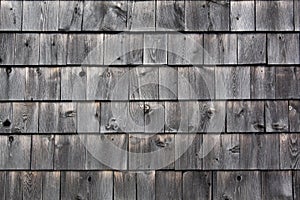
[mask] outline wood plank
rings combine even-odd
[[[189,171],[185,172],[183,172],[183,199],[211,199],[212,197],[212,176],[211,172],[190,171]]]
[[[167,169],[174,169],[175,153],[175,145],[174,134],[154,134],[156,135],[148,134],[130,134],[129,137],[129,170],[144,170]]]
[[[203,35],[201,34],[181,34],[177,33],[175,34],[168,34],[168,64],[171,65],[192,65],[203,64]]]
[[[126,55],[127,64],[130,65],[142,65],[143,63],[144,45],[144,35],[142,34],[128,34],[127,36],[129,40],[129,46],[127,50],[125,55]]]
[[[162,66],[158,67],[159,82],[158,84],[159,88],[158,89],[159,95],[159,99],[162,100],[177,100],[178,96],[178,74],[177,67],[173,67]]]
[[[258,66],[260,67],[251,67],[251,88],[250,86],[251,92],[251,99],[274,99],[275,97],[275,68],[273,67],[262,67]]]
[[[77,129],[78,133],[99,133],[100,127],[100,104],[95,102],[87,102],[83,103],[77,103]]]
[[[137,199],[155,200],[155,171],[144,171],[146,172],[141,172],[137,173],[136,178],[137,176]]]
[[[289,127],[290,127],[289,131],[292,132],[299,132],[300,130],[300,102],[298,101],[290,101],[289,104]]]
[[[258,0],[256,3],[256,30],[261,31],[286,31],[290,30],[290,31],[294,30],[293,12],[290,11],[293,10],[293,1],[287,1],[283,0],[279,1],[270,1]]]
[[[283,169],[299,169],[300,167],[300,161],[299,163],[300,156],[300,152],[298,146],[299,148],[300,143],[300,139],[298,134],[292,134],[289,133],[285,134],[280,134],[280,168]]]
[[[155,10],[156,8],[155,1],[146,1],[132,0],[128,2],[127,25],[128,30],[137,31],[154,31],[155,29]]]
[[[59,200],[60,198],[60,172],[42,172],[42,199],[45,200]]]
[[[113,200],[113,173],[108,171],[72,171],[72,172],[68,171],[66,172],[62,172],[61,187],[61,199],[98,199]]]
[[[83,144],[86,148],[86,169],[97,170],[101,169],[116,170],[127,170],[128,160],[128,136],[125,134],[103,134],[90,134],[89,135],[81,134],[79,136]]]
[[[81,138],[77,135],[55,135],[55,142],[54,169],[57,170],[80,170],[85,169],[86,154],[86,150],[84,145],[81,141]]]
[[[262,190],[261,188],[262,184],[261,179],[261,173],[258,171],[232,171],[224,172],[218,171],[214,173],[214,180],[215,182],[213,196],[217,199],[241,199],[250,200],[254,199],[261,200],[262,198],[261,194]]]
[[[22,182],[21,177],[21,172],[19,171],[10,171],[12,172],[7,172],[6,177],[5,195],[5,199],[10,200],[18,199],[22,199],[22,192],[19,191],[22,191],[22,187],[21,186]]]
[[[68,41],[67,62],[67,64],[82,65],[98,64],[99,65],[103,64],[103,34],[69,34]]]
[[[125,128],[125,132],[128,133],[144,133],[145,125],[145,116],[144,118],[145,113],[145,109],[144,102],[130,102],[126,104],[127,108],[125,111],[125,112],[129,112],[127,114],[127,120],[128,118],[127,124]]]
[[[238,37],[238,63],[241,64],[251,64],[266,63],[266,35],[264,34],[239,34]]]
[[[59,133],[58,125],[59,123],[59,104],[57,103],[45,103],[43,102],[39,104],[39,123],[38,130],[39,128],[39,133]]]
[[[60,83],[61,75],[60,68],[54,67],[49,68],[47,67],[42,67],[40,68],[26,68],[26,87],[25,85],[26,94],[25,99],[28,100],[59,100],[60,98]]]
[[[300,183],[299,185],[300,181],[300,172],[298,171],[294,171],[293,174],[293,189],[294,199],[295,199],[299,198],[300,194]]]
[[[22,103],[14,102],[12,105],[13,110],[12,131],[14,133],[38,133],[38,103],[29,103],[31,102]]]
[[[130,70],[130,78],[129,97],[130,99],[141,100],[151,100],[158,99],[158,92],[159,88],[158,84],[159,82],[158,67],[135,67]]]
[[[276,78],[275,95],[276,99],[296,99],[300,97],[300,69],[297,67],[290,67],[284,66],[286,67],[276,67]]]
[[[280,148],[279,141],[279,134],[240,134],[240,144],[241,142],[240,149],[240,169],[269,169],[267,170],[275,169],[279,169],[280,160],[279,149]]]
[[[294,1],[294,18],[295,22],[294,20],[295,26],[295,31],[299,31],[300,29],[300,2],[298,1]]]
[[[216,99],[250,99],[250,67],[216,67],[215,70],[216,92]]]
[[[10,65],[14,64],[14,59],[15,51],[14,46],[15,48],[15,34],[9,33],[1,33],[0,36],[0,65]],[[0,12],[1,14],[3,13],[1,12]]]
[[[126,29],[127,23],[126,25],[127,15],[127,1],[115,1],[117,2],[109,1],[101,1],[87,0],[89,1],[84,1],[83,24],[83,30],[91,30],[96,31],[94,30],[107,31],[123,31]]]
[[[59,106],[58,115],[58,129],[60,133],[76,133],[77,131],[77,104],[73,102],[71,103],[61,103],[57,106]]]
[[[31,140],[31,136],[29,135],[10,135],[8,136],[1,136],[0,139],[0,148],[1,152],[0,157],[1,162],[0,165],[0,169],[4,169],[8,170],[13,169],[30,169],[30,158]]]
[[[198,157],[203,158],[203,169],[207,170],[222,169],[239,169],[240,149],[240,144],[239,135],[237,134],[224,134],[220,135],[216,134],[204,134],[203,137],[202,151]]]
[[[293,189],[292,182],[292,172],[290,171],[268,171],[266,172],[262,172],[262,193],[263,199],[277,199],[292,200],[293,198],[293,194],[292,187]]]
[[[266,131],[268,132],[286,132],[289,130],[288,113],[288,101],[267,101],[265,104],[265,111]]]
[[[66,64],[67,44],[67,35],[65,34],[40,34],[40,57],[39,64],[44,65],[64,65]]]
[[[32,150],[31,157],[32,155],[31,162],[31,169],[38,170],[45,169],[52,170],[54,167],[54,159],[53,161],[54,155],[54,150],[55,146],[54,135],[33,135],[32,138]]]
[[[0,103],[0,133],[11,133],[12,127],[13,113],[12,104],[10,103]]]
[[[231,30],[234,31],[254,31],[255,29],[255,4],[254,0],[248,0],[244,1],[231,1],[230,5],[231,11]]]
[[[25,31],[57,31],[58,29],[58,13],[59,1],[24,1],[23,3],[22,30]]]
[[[15,68],[7,67],[5,68],[0,68],[0,82],[1,86],[0,91],[0,99],[5,100],[24,100],[25,98],[25,81],[26,73],[25,68]]]
[[[165,101],[165,106],[164,104],[165,110],[165,117],[164,121],[165,123],[165,133],[174,133],[178,132],[180,127],[183,126],[184,121],[181,121],[181,109],[184,109],[182,108],[181,107],[181,103],[174,101],[176,102],[169,101]]]
[[[5,195],[6,183],[6,176],[7,172],[3,171],[1,171],[0,174],[0,183],[2,186],[0,189],[0,195],[1,199],[5,199]]]
[[[193,93],[192,87],[191,85],[189,75],[190,77],[189,72],[195,72],[195,70],[190,70],[189,67],[179,67],[177,68],[178,72],[178,100],[186,100],[190,99],[190,93],[194,94]],[[196,96],[195,94],[192,96]]]
[[[224,31],[229,30],[230,17],[229,19],[230,6],[229,2],[225,0],[217,1],[211,1],[207,0],[201,1],[187,0],[185,3],[185,14],[186,12],[185,19],[186,25],[185,30],[196,31]]]
[[[87,100],[128,100],[129,80],[129,76],[130,72],[128,67],[87,67],[87,85],[89,86],[87,89]]]
[[[164,112],[165,114],[164,107],[164,103],[162,102],[145,102],[144,107],[145,126],[144,131],[145,129],[145,133],[163,133],[164,131],[164,118],[165,120]]]
[[[123,33],[119,34],[108,34],[104,35],[104,64],[107,65],[123,65],[127,64],[127,58],[126,54],[129,53],[129,36],[126,34],[121,34]]]
[[[299,34],[269,34],[268,37],[268,63],[273,64],[299,64],[300,60],[299,53]]]
[[[64,100],[86,100],[87,98],[87,88],[88,90],[87,83],[87,67],[62,67],[61,70],[61,99]]]
[[[227,104],[227,131],[230,132],[262,132],[265,130],[264,113],[264,103],[261,101],[228,101]]]
[[[114,198],[112,199],[117,200],[130,199],[135,200],[136,198],[136,186],[137,188],[136,181],[136,173],[126,172],[114,172]]]
[[[59,12],[58,16],[59,30],[62,31],[80,31],[82,26],[83,12],[83,0],[77,0],[73,1],[65,0],[60,0],[59,3]]]
[[[22,1],[15,0],[1,0],[0,11],[0,30],[11,31],[17,31],[21,30],[22,18]]]
[[[185,18],[185,9],[184,4],[185,2],[181,0],[162,0],[156,2],[156,30],[174,30],[178,31],[180,30],[184,30]]]
[[[147,65],[148,64],[167,64],[167,35],[165,34],[144,34],[144,51],[143,64]]]
[[[182,199],[182,172],[168,171],[157,171],[156,174],[155,190],[156,188],[155,199],[158,200],[178,200]]]
[[[15,54],[14,60],[16,65],[38,65],[39,61],[39,34],[31,34],[28,33],[24,34],[16,34],[15,45]]]
[[[177,133],[175,136],[175,169],[178,170],[187,170],[202,169],[202,162],[201,151],[200,151],[202,143],[202,135],[200,134],[181,134]]]
[[[204,34],[204,64],[237,64],[237,35],[235,34]]]
[[[41,172],[24,171],[22,172],[21,173],[21,186],[22,190],[21,191],[22,195],[22,199],[26,200],[37,199],[41,199],[42,197],[42,176]]]

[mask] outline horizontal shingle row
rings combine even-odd
[[[0,133],[100,133],[165,133],[199,133],[238,132],[242,133],[249,132],[300,132],[300,105],[299,101],[228,101],[227,103],[224,101],[188,101],[174,102],[170,101],[160,102],[98,102],[46,103],[47,102],[38,103],[30,102],[0,103]]]
[[[299,14],[300,2],[291,0],[277,0],[273,1],[259,0],[247,0],[245,1],[233,0],[208,1],[204,0],[197,1],[191,0],[184,1],[180,0],[140,1],[93,1],[89,0],[85,1],[66,1],[62,0],[46,1],[34,1],[2,0],[0,6],[0,30],[11,31],[118,31],[124,31],[128,30],[141,31],[157,30],[202,31],[252,31],[256,30],[261,31],[287,31],[300,30]]]
[[[4,101],[25,100],[62,100],[66,101],[79,100],[109,100],[113,101],[136,100],[203,100],[254,99],[300,99],[300,68],[296,66],[219,66],[214,67],[210,66],[197,66],[193,67],[189,66],[174,67],[160,66],[140,66],[136,67],[120,66],[91,66],[73,67],[69,66],[59,67],[14,67],[8,66],[0,68],[0,100]]]
[[[299,158],[299,150],[300,138],[299,134],[284,133],[278,134],[216,134],[173,134],[168,134],[100,134],[52,135],[48,134],[40,135],[0,135],[1,152],[0,156],[1,160],[0,167],[1,170],[102,170],[156,170],[160,169],[171,170],[251,170],[259,169],[262,170],[277,170],[300,169]]]
[[[40,34],[0,33],[0,65],[75,65],[93,64],[100,65],[137,65],[142,64],[146,65],[157,64],[180,65],[190,65],[205,64],[209,65],[232,64],[300,64],[299,41],[299,34],[294,33],[280,34],[264,34],[260,33],[246,34],[159,34],[152,33],[142,34]]]
[[[272,171],[268,172],[252,171],[227,171],[213,172],[209,171],[201,172],[194,171],[186,172],[177,172],[155,171],[135,173],[131,172],[93,171],[47,172],[28,171],[20,172],[16,171],[6,172],[0,172],[0,183],[2,187],[0,191],[0,197],[3,199],[39,199],[48,200],[71,199],[99,199],[103,200],[122,199],[155,199],[159,200],[170,199],[177,200],[186,199],[204,199],[208,200],[217,199],[254,199],[258,200],[277,199],[296,200],[299,196],[299,192],[298,188],[300,175],[299,171],[284,171],[280,172]]]

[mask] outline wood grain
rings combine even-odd
[[[300,71],[298,67],[276,67],[276,78],[275,95],[276,99],[288,99],[299,98],[300,96],[300,81],[299,83],[300,77]]]
[[[80,31],[82,26],[83,12],[83,1],[81,0],[72,1],[66,0],[60,0],[59,3],[58,26],[60,31]]]
[[[42,174],[42,199],[45,200],[59,200],[60,198],[60,172],[41,172]]]
[[[155,187],[156,191],[155,198],[157,200],[178,200],[182,199],[182,172],[168,171],[157,171],[156,174]]]
[[[0,30],[11,31],[17,31],[21,30],[22,18],[22,1],[15,0],[1,0],[0,11]]]
[[[136,174],[131,172],[114,172],[114,194],[113,198],[114,200],[133,199],[133,200],[136,199],[136,186],[137,188],[136,181]]]
[[[78,103],[77,106],[77,129],[78,133],[98,133],[100,129],[100,103],[92,102],[85,102],[83,103]]]
[[[15,46],[15,52],[14,63],[17,65],[38,65],[39,61],[39,34],[22,34],[18,33],[17,35],[16,33]]]
[[[23,191],[22,190],[21,183],[22,185],[21,173],[20,171],[13,171],[9,173],[7,173],[6,180],[5,197],[5,199],[11,200],[16,199],[22,199],[22,192],[19,191]]]
[[[22,199],[27,200],[34,199],[38,199],[42,198],[42,177],[40,172],[34,172],[30,171],[26,172],[24,171],[22,172],[21,173],[21,177]]]
[[[0,99],[3,100],[24,100],[25,98],[25,81],[26,73],[25,68],[17,68],[7,67],[5,68],[0,68],[0,85],[1,83],[0,92]]]
[[[289,129],[290,127],[289,131],[292,132],[296,132],[300,131],[300,123],[299,125],[300,119],[300,102],[298,101],[289,101]]]
[[[137,173],[137,199],[144,199],[151,200],[155,200],[155,171],[144,171],[146,172],[141,172]]]
[[[286,101],[267,101],[265,104],[265,114],[266,128],[266,132],[286,132],[289,130],[288,115],[288,102]]]
[[[59,131],[58,127],[59,121],[59,104],[55,103],[40,103],[39,106],[39,133],[58,133]]]
[[[159,80],[158,85],[159,99],[162,100],[177,100],[178,96],[178,72],[177,67],[172,67],[160,66],[158,69]]]
[[[300,11],[299,13],[300,9],[300,2],[298,1],[294,1],[294,14],[295,30],[298,31],[300,30]]]
[[[264,34],[260,34],[256,33],[258,34],[239,34],[238,37],[238,64],[253,64],[266,63],[266,35]]]
[[[12,121],[13,117],[12,108],[12,104],[10,103],[1,103],[0,106],[0,133],[11,133],[12,129]]]
[[[127,64],[127,54],[130,52],[129,47],[129,36],[126,34],[106,34],[104,37],[104,64],[107,65],[122,65]]]
[[[261,31],[281,31],[294,30],[293,16],[293,12],[289,12],[294,9],[293,8],[293,1],[270,1],[258,0],[256,3],[256,30]]]
[[[231,1],[230,6],[231,10],[231,30],[234,31],[254,31],[255,29],[255,1],[253,0],[248,0],[244,1]]]
[[[299,169],[300,167],[300,161],[299,163],[300,156],[300,152],[298,148],[300,144],[299,134],[294,134],[288,133],[286,134],[281,134],[280,137],[280,168],[283,169]]]
[[[9,33],[1,33],[0,36],[0,65],[10,65],[14,64],[15,60],[14,59],[15,51],[14,46],[15,48],[15,34]],[[0,12],[1,14],[3,13],[1,12]]]
[[[148,64],[167,64],[167,35],[165,34],[144,34],[144,51],[143,64],[147,65]]]
[[[38,131],[38,103],[32,103],[28,102],[26,103],[22,103],[14,102],[12,105],[13,114],[12,127],[12,132],[15,133],[37,133]]]
[[[259,67],[252,67],[250,68],[251,72],[251,88],[250,86],[251,92],[251,99],[274,99],[275,97],[275,68],[273,67],[263,67],[257,66]]]

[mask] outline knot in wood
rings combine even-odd
[[[113,118],[109,119],[109,121],[107,125],[105,126],[106,130],[112,130],[117,131],[119,127],[117,121],[117,119],[116,118]]]

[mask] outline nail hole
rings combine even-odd
[[[7,118],[3,123],[4,128],[5,127],[9,127],[11,124],[11,123]]]
[[[243,178],[239,175],[236,177],[237,181],[241,181],[242,179]]]
[[[283,37],[279,36],[279,40],[283,39],[281,38]]]
[[[10,8],[10,10],[13,10],[13,8]]]
[[[79,74],[80,77],[82,77],[86,75],[87,74],[83,71],[82,70]]]
[[[28,47],[29,45],[28,41],[27,43],[26,41],[25,46]]]
[[[12,72],[12,68],[11,67],[7,67],[6,69],[6,73],[9,74]]]
[[[236,17],[236,20],[239,20],[239,17]]]
[[[88,178],[88,182],[91,182],[92,179],[90,175]]]
[[[55,42],[54,43],[53,41],[52,46],[55,46]]]
[[[13,136],[9,136],[8,138],[10,143],[12,143],[14,141],[14,137]]]

